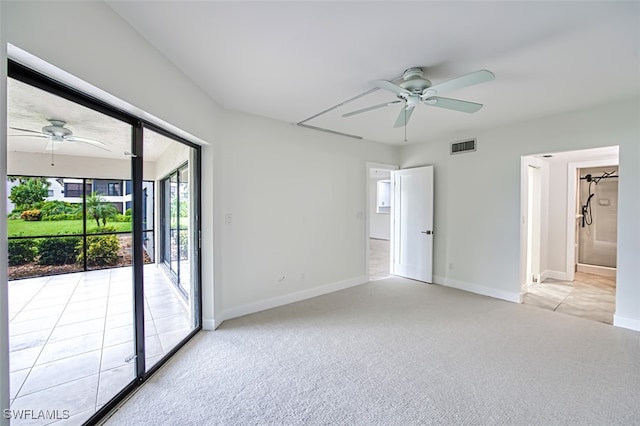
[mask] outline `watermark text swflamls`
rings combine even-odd
[[[52,410],[18,409],[3,409],[3,415],[4,419],[39,420],[67,420],[70,416],[70,410],[60,410],[56,409]]]

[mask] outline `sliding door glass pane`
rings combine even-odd
[[[9,295],[11,390],[11,409],[52,412],[57,418],[43,419],[38,424],[49,424],[61,418],[56,424],[81,424],[135,378],[132,301],[132,271],[126,256],[126,244],[119,237],[129,235],[130,226],[107,212],[122,200],[122,183],[130,179],[131,161],[122,153],[131,150],[132,129],[130,125],[88,108],[13,79],[9,79],[8,124],[11,129],[8,135],[7,164],[10,175],[30,178],[8,184],[25,185],[16,191],[26,190],[36,197],[10,200],[19,212],[9,222],[9,234],[17,238],[9,241],[10,255],[16,268],[29,271],[31,278],[21,279],[10,273]],[[97,215],[83,221],[89,201]],[[105,226],[123,226],[121,234],[105,230]],[[105,197],[101,204],[99,199],[88,199],[94,192]],[[52,134],[67,135],[54,137],[43,131],[48,128]],[[71,134],[79,139],[67,140]]]
[[[178,193],[179,197],[178,220],[178,241],[179,263],[179,281],[180,289],[185,292],[188,296],[190,292],[190,258],[189,254],[191,246],[191,241],[189,229],[190,213],[190,203],[189,168],[188,165],[178,170]]]
[[[173,273],[177,275],[179,272],[178,268],[179,262],[179,234],[178,230],[179,224],[179,199],[178,180],[177,182],[178,175],[177,173],[173,173],[170,178],[170,215],[169,221],[170,225],[170,240],[171,246],[170,251],[171,255],[170,260],[170,267]]]
[[[197,296],[193,291],[197,283],[198,275],[191,272],[197,269],[192,262],[194,248],[191,230],[195,229],[192,212],[194,208],[191,172],[191,162],[194,157],[193,148],[148,129],[144,129],[145,180],[154,182],[160,196],[148,199],[146,210],[156,212],[157,225],[154,233],[148,233],[150,252],[148,257],[154,261],[144,266],[145,332],[146,368],[149,369],[167,354],[194,329],[199,325],[196,320]]]

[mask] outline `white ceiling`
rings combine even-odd
[[[485,107],[474,115],[419,105],[407,128],[409,142],[424,142],[462,133],[472,137],[475,131],[602,104],[640,95],[640,2],[435,2],[361,1],[317,2],[107,1],[111,7],[210,96],[226,108],[295,123],[299,122],[370,89],[372,80],[398,78],[407,67],[422,66],[433,84],[481,69],[488,69],[496,75],[496,80],[449,93],[444,96],[483,103]],[[392,128],[399,109],[397,105],[347,118],[340,116],[346,112],[396,99],[393,94],[380,90],[311,120],[307,124],[393,144],[404,143],[404,129]]]

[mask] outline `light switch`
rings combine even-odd
[[[232,222],[232,215],[230,214],[225,214],[225,223],[227,224],[231,224]]]

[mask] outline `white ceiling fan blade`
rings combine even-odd
[[[76,142],[86,143],[89,144],[102,146],[106,146],[104,143],[96,140],[85,138],[74,136],[68,136],[70,137],[65,137],[65,141]]]
[[[432,86],[424,90],[422,95],[423,99],[436,95],[441,94],[458,89],[469,86],[493,80],[496,76],[488,70],[481,70],[469,74],[446,81]]]
[[[426,105],[449,109],[461,112],[469,113],[473,113],[481,109],[483,106],[482,104],[471,102],[447,98],[437,97],[430,97],[423,101]]]
[[[104,146],[105,144],[101,142],[95,141],[89,139],[79,138],[74,137],[72,138],[65,138],[64,142],[70,143],[74,143],[86,145],[91,147],[103,150],[108,152],[112,152]]]
[[[385,103],[372,106],[358,110],[353,111],[342,115],[342,117],[349,117],[358,114],[373,110],[384,107],[389,106],[396,103],[403,102],[399,100],[396,101],[388,102]]]
[[[398,95],[411,95],[410,91],[389,81],[383,80],[376,80],[371,83],[376,87],[390,91]]]
[[[44,134],[40,131],[36,131],[28,129],[25,129],[13,127],[9,127],[10,129],[15,130],[32,133],[40,135],[45,137],[49,137],[46,135],[42,135]]]
[[[10,137],[21,137],[38,138],[50,138],[49,136],[42,134],[30,134],[26,135],[7,135]]]
[[[401,109],[394,126],[396,128],[405,126],[408,123],[411,116],[415,108],[415,106],[411,105]]]

